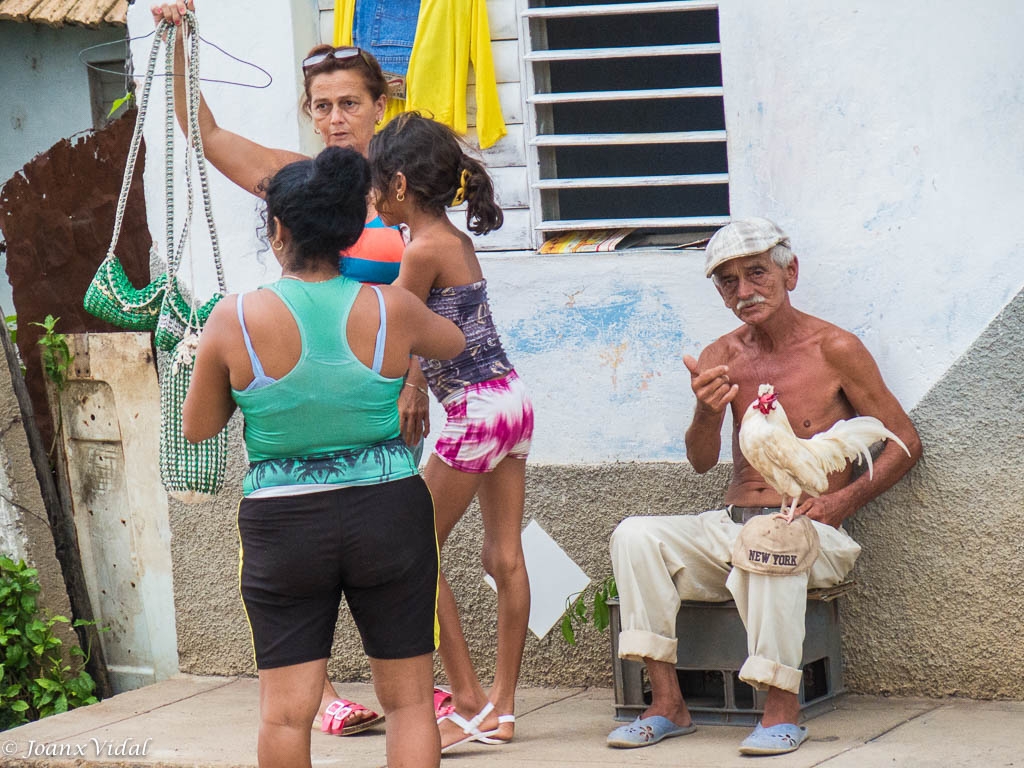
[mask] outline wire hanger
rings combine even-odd
[[[254,84],[218,79],[201,77],[199,81],[204,82],[220,83],[256,89],[265,89],[273,83],[273,77],[268,71],[256,64],[233,55],[229,53],[219,46],[199,35],[199,40],[215,49],[231,59],[242,64],[257,70],[268,78],[264,84]],[[107,69],[85,60],[82,55],[90,51],[114,45],[124,45],[131,42],[146,39],[155,34],[155,30],[147,34],[123,40],[117,40],[89,46],[79,51],[78,58],[86,67],[95,71],[121,76],[125,76],[125,72]],[[167,74],[156,74],[155,77],[165,77]],[[185,75],[173,75],[172,76],[182,77]]]

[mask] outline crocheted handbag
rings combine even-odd
[[[210,500],[221,490],[226,472],[227,446],[227,428],[222,429],[216,436],[196,444],[185,440],[182,423],[182,407],[190,385],[199,337],[198,332],[190,332],[175,348],[160,380],[161,402],[160,461],[161,482],[170,496],[186,503],[196,503]]]
[[[218,241],[213,219],[205,161],[198,121],[199,95],[199,34],[194,13],[187,12],[184,19],[183,32],[190,42],[185,71],[188,122],[185,167],[187,202],[184,225],[177,248],[168,252],[167,289],[163,298],[155,339],[158,346],[171,351],[170,360],[161,377],[161,410],[160,467],[162,483],[170,496],[188,504],[211,499],[222,487],[226,470],[227,444],[227,427],[214,437],[196,444],[189,443],[183,435],[182,410],[191,380],[201,331],[213,307],[226,291]],[[207,220],[217,273],[219,292],[203,305],[198,307],[179,288],[178,273],[190,229],[193,202],[191,166],[193,153],[198,168]]]
[[[173,52],[176,29],[173,24],[167,23],[165,36],[158,30],[151,49],[145,78],[142,86],[137,115],[116,210],[112,239],[105,258],[100,265],[83,298],[84,308],[91,314],[118,327],[138,331],[150,331],[155,329],[167,286],[167,275],[161,275],[144,288],[134,288],[115,253],[121,230],[125,209],[143,133],[143,126],[162,38],[166,38],[166,52],[165,59],[168,73],[173,71]],[[168,199],[167,238],[168,250],[173,246],[173,202],[171,182],[173,175],[173,108],[169,108],[165,124],[166,144],[165,164],[168,183]],[[168,105],[173,105],[173,78],[166,77],[165,92]]]

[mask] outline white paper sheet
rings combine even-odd
[[[589,578],[540,525],[534,519],[522,530],[522,543],[527,571],[529,576],[531,595],[531,608],[528,627],[539,639],[543,639],[553,626],[558,623],[566,609],[566,599],[585,589],[590,582]],[[485,575],[484,580],[495,590],[495,585],[492,577]]]

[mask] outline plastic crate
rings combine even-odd
[[[677,621],[678,650],[676,666],[682,692],[694,721],[700,724],[731,724],[752,726],[758,722],[763,711],[766,692],[757,691],[738,678],[738,672],[747,657],[746,632],[733,602],[709,603],[682,601]],[[809,592],[802,668],[804,673],[799,694],[803,720],[836,708],[834,698],[843,691],[840,617],[837,597],[854,584],[848,583],[837,588]],[[616,719],[631,721],[650,704],[650,693],[644,664],[618,658],[618,635],[621,628],[618,601],[613,599],[609,604]]]

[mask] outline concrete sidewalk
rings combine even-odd
[[[795,754],[770,758],[741,757],[736,748],[749,729],[735,726],[703,726],[694,734],[642,749],[616,750],[605,747],[605,734],[615,726],[611,689],[523,689],[517,700],[517,740],[505,746],[466,745],[443,757],[444,766],[497,766],[501,768],[567,768],[617,766],[746,768],[759,763],[799,768],[822,766],[829,768],[936,768],[1024,766],[1024,702],[991,702],[846,696],[839,697],[837,709],[808,721],[811,737]],[[257,685],[255,679],[183,676],[0,734],[0,765],[15,768],[114,766],[137,768],[178,768],[186,766],[249,768],[256,765]],[[313,733],[313,765],[376,768],[385,764],[383,729],[374,729],[344,739]],[[370,685],[341,684],[342,695],[373,707],[376,702]]]

